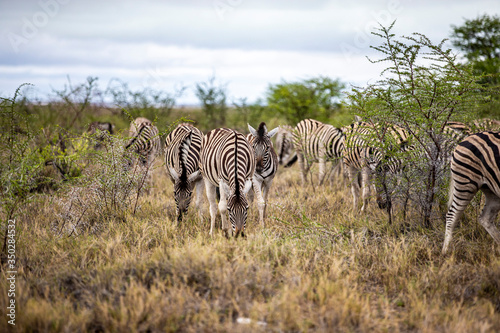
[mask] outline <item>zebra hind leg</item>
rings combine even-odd
[[[445,237],[443,246],[442,250],[442,254],[445,254],[448,250],[452,237],[453,231],[458,223],[458,221],[463,212],[474,196],[478,189],[471,189],[467,192],[458,192],[455,187],[454,183],[452,178],[452,183],[453,184],[449,185],[454,187],[450,191],[450,198],[449,207],[448,211],[446,215],[446,222]],[[459,193],[463,197],[458,197]]]

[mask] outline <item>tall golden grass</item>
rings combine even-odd
[[[450,256],[440,254],[444,234],[444,221],[436,219],[433,229],[420,229],[415,212],[405,222],[397,216],[394,225],[388,225],[385,213],[377,208],[373,199],[365,214],[353,212],[349,189],[339,184],[327,184],[321,187],[301,186],[298,168],[280,169],[270,193],[267,226],[263,230],[258,223],[258,211],[255,203],[250,207],[246,239],[225,239],[220,231],[213,238],[209,238],[209,216],[206,199],[204,220],[200,222],[193,206],[180,226],[176,227],[173,187],[161,166],[154,173],[154,188],[140,199],[137,214],[126,213],[125,221],[111,218],[103,222],[99,232],[59,236],[50,229],[55,217],[53,198],[45,194],[25,208],[18,220],[17,254],[18,264],[16,326],[7,324],[8,287],[5,272],[0,273],[0,331],[35,332],[341,332],[500,332],[500,258],[498,248],[476,220],[476,210],[471,208],[461,226],[455,233]]]

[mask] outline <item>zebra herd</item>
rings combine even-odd
[[[203,187],[209,202],[211,219],[210,236],[214,233],[217,207],[222,217],[222,229],[226,236],[230,235],[228,219],[234,236],[244,236],[249,204],[256,195],[259,214],[259,222],[264,227],[268,194],[279,165],[290,166],[297,160],[300,168],[302,184],[308,183],[307,176],[313,162],[319,164],[318,184],[322,185],[327,175],[326,162],[332,162],[331,171],[336,170],[337,175],[344,173],[351,187],[354,209],[358,209],[358,203],[361,197],[363,211],[366,207],[373,181],[384,158],[390,172],[396,173],[401,167],[400,161],[386,157],[370,140],[368,136],[378,125],[356,118],[353,124],[340,128],[311,119],[302,120],[295,127],[281,126],[269,131],[263,121],[256,130],[248,124],[250,133],[246,136],[233,129],[219,128],[204,134],[191,124],[179,124],[165,139],[165,164],[167,172],[173,184],[178,224],[190,205],[193,189],[196,188],[196,205],[201,219],[201,204]],[[447,130],[466,137],[454,150],[451,158],[451,176],[449,208],[446,218],[446,229],[443,253],[447,251],[458,219],[477,192],[481,190],[487,199],[479,221],[499,245],[500,233],[494,223],[500,208],[500,133],[486,130],[472,135],[461,123],[450,123]],[[127,146],[138,154],[141,162],[147,166],[159,151],[159,140],[157,128],[145,118],[138,118],[132,123],[130,132],[131,138]],[[385,131],[400,150],[412,150],[406,131],[393,124]],[[380,190],[376,188],[378,207],[383,208],[388,204]],[[216,203],[216,188],[221,192],[218,207]],[[270,139],[276,134],[276,152]]]

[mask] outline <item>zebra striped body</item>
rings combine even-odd
[[[458,219],[475,195],[480,189],[485,195],[485,205],[479,219],[481,224],[495,240],[500,245],[500,233],[494,224],[500,208],[500,132],[489,132],[482,132],[469,136],[456,147],[453,153],[451,165],[451,174],[449,208],[446,217],[446,225],[445,238],[442,252],[446,254],[452,237],[452,233],[458,222]]]
[[[126,146],[125,149],[136,154],[143,166],[151,166],[160,149],[160,143],[159,132],[156,126],[151,123],[147,118],[139,117],[134,120],[131,124],[129,132],[130,140]]]
[[[320,186],[324,182],[327,161],[338,162],[341,158],[344,147],[344,136],[341,130],[331,125],[325,124],[312,119],[307,119],[301,121],[297,124],[293,133],[294,141],[294,145],[297,155],[298,162],[302,172],[302,182],[304,185],[307,181],[307,174],[313,162],[319,162],[319,182]]]
[[[371,174],[368,165],[369,152],[377,153],[377,150],[370,151],[369,141],[368,137],[373,131],[371,124],[365,122],[357,121],[348,126],[342,128],[343,133],[345,133],[345,146],[342,157],[342,161],[347,170],[348,182],[351,188],[351,192],[353,196],[353,208],[357,211],[359,197],[361,191],[361,197],[363,204],[361,210],[363,212],[367,204],[370,193],[370,188]],[[379,158],[376,155],[374,157]]]
[[[397,149],[408,149],[405,144],[409,138],[408,133],[401,127],[394,125],[382,129],[379,125],[361,121],[358,117],[355,122],[349,126],[343,127],[342,131],[346,134],[345,147],[343,154],[343,162],[347,169],[348,179],[353,197],[353,208],[357,210],[359,198],[361,193],[362,206],[361,211],[365,210],[370,194],[370,190],[373,185],[372,180],[373,174],[378,175],[383,171],[396,173],[399,169],[401,165],[400,161],[393,158],[386,159],[379,146],[378,140],[386,141],[390,144],[395,145]],[[377,199],[380,208],[385,208],[389,202],[385,192],[382,187],[376,187]],[[380,168],[382,160],[384,169]]]
[[[263,228],[265,225],[264,221],[267,203],[267,197],[278,167],[278,159],[273,147],[271,140],[278,130],[278,127],[268,132],[265,124],[263,121],[256,130],[248,124],[250,132],[247,136],[248,141],[252,147],[255,155],[256,168],[253,178],[253,191],[249,192],[249,198],[251,202],[253,199],[253,192],[257,195],[260,222]]]
[[[126,152],[126,157],[127,163],[125,167],[127,171],[137,162],[143,172],[147,173],[147,179],[149,184],[152,185],[152,166],[156,157],[160,150],[160,143],[159,132],[156,126],[151,123],[147,118],[139,117],[134,120],[131,124],[129,134],[131,138],[125,148]]]
[[[178,222],[182,220],[182,214],[187,212],[191,200],[193,188],[196,186],[196,205],[201,216],[201,203],[203,187],[203,180],[199,168],[201,145],[203,134],[199,129],[189,124],[184,123],[177,126],[165,139],[165,163],[168,174],[174,184],[174,196],[176,204]]]
[[[246,223],[248,204],[246,195],[252,186],[252,180],[255,170],[255,158],[252,148],[243,134],[227,128],[219,128],[209,132],[203,137],[202,144],[200,164],[200,169],[204,179],[207,196],[210,206],[211,224],[210,235],[212,235],[215,224],[216,212],[216,208],[215,197],[216,187],[219,187],[220,193],[219,210],[221,214],[223,231],[228,234],[228,227],[226,213],[229,212],[229,219],[231,223],[233,232],[236,237],[240,234],[244,235]]]
[[[294,156],[296,160],[296,154],[294,153],[293,140],[293,128],[287,124],[280,126],[276,135],[276,151],[279,165],[287,165]]]

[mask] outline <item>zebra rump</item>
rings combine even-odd
[[[449,207],[446,217],[446,226],[445,237],[442,252],[446,253],[452,238],[452,233],[458,222],[458,219],[479,190],[485,194],[485,204],[482,212],[479,218],[480,223],[499,245],[500,243],[500,233],[494,224],[500,208],[500,133],[489,131],[474,134],[468,137],[459,144],[455,149],[452,156],[451,167],[451,175]]]

